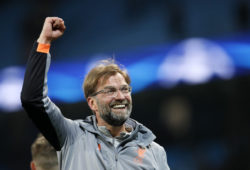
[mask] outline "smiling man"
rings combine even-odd
[[[75,121],[65,118],[58,107],[51,101],[47,95],[47,73],[49,68],[51,57],[49,53],[49,49],[52,41],[62,36],[66,28],[62,19],[57,17],[47,17],[45,21],[41,34],[31,51],[26,70],[21,97],[22,104],[29,116],[42,133],[58,152],[59,164],[61,170],[136,170],[169,170],[164,148],[154,142],[155,136],[150,130],[130,117],[132,109],[132,103],[130,82],[130,78],[126,71],[122,69],[112,60],[106,60],[99,63],[86,75],[83,85],[84,94],[88,104],[94,114],[83,120],[79,120]]]

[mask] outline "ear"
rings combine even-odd
[[[92,111],[96,112],[98,108],[96,102],[96,100],[92,97],[88,97],[87,100],[88,105]]]
[[[34,161],[32,161],[31,160],[30,165],[31,170],[36,170],[36,167]]]

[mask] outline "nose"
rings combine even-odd
[[[117,94],[116,94],[115,98],[121,100],[125,99],[125,95],[119,90],[117,90]]]

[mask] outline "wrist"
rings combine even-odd
[[[49,53],[50,47],[51,45],[50,44],[46,44],[40,43],[38,42],[37,48],[36,51],[42,53]]]
[[[37,41],[38,43],[43,44],[51,44],[51,40],[47,38],[45,38],[40,36]]]

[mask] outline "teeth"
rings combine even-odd
[[[114,105],[113,108],[117,109],[122,108],[126,107],[124,106],[126,105]]]

